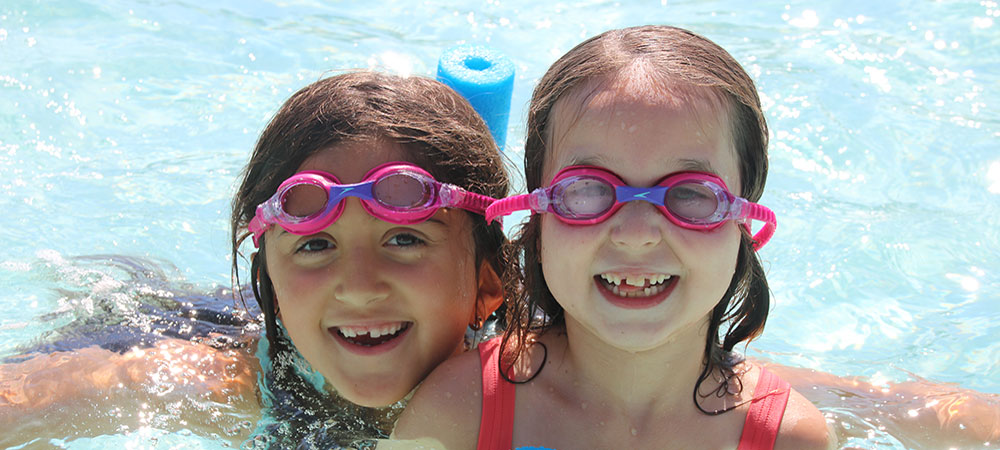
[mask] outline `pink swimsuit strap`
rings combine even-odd
[[[499,363],[502,337],[498,337],[479,344],[479,350],[482,367],[483,405],[477,450],[511,450],[514,417],[515,385],[501,377]]]
[[[745,422],[739,445],[737,450],[769,450],[773,449],[778,432],[791,390],[789,384],[772,373],[762,367]]]

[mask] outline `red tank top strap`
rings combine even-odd
[[[762,367],[745,422],[739,445],[737,450],[769,450],[773,449],[782,419],[791,390],[789,384],[772,373]]]
[[[482,367],[483,405],[477,450],[511,450],[514,414],[515,386],[501,377],[499,365],[502,337],[498,337],[479,344],[479,350]]]

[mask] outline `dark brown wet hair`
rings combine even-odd
[[[509,187],[508,176],[499,151],[486,124],[464,98],[450,88],[436,81],[420,77],[403,77],[367,71],[358,71],[331,76],[312,83],[292,95],[282,106],[264,129],[242,174],[241,181],[232,201],[231,232],[234,286],[239,286],[240,246],[249,235],[247,225],[254,215],[257,206],[275,193],[280,183],[296,172],[304,161],[315,153],[348,142],[370,142],[381,140],[397,144],[409,153],[409,159],[429,172],[438,181],[457,185],[469,191],[497,198],[506,197]],[[250,258],[250,285],[263,314],[270,355],[277,367],[284,353],[293,352],[293,346],[277,322],[278,305],[267,269],[264,235],[257,250]],[[486,260],[503,279],[509,268],[505,236],[499,224],[486,225],[484,217],[469,213],[472,219],[476,266]],[[509,284],[504,283],[505,293],[510,292]]]
[[[667,26],[641,26],[608,31],[584,41],[556,61],[540,80],[533,93],[528,112],[524,163],[527,192],[541,187],[543,167],[550,144],[553,108],[558,101],[594,83],[605,83],[637,70],[671,85],[706,93],[718,100],[728,119],[728,126],[737,157],[742,197],[755,202],[762,196],[768,167],[767,154],[768,131],[754,83],[737,61],[721,47],[704,37],[683,29]],[[728,288],[713,310],[710,319],[704,353],[704,369],[695,387],[695,404],[705,412],[698,400],[700,386],[713,372],[720,371],[730,377],[733,363],[728,356],[737,344],[757,336],[764,328],[769,306],[769,290],[759,258],[753,249],[751,237],[745,232],[740,244],[736,270]],[[523,290],[508,305],[508,327],[505,337],[506,352],[516,358],[530,341],[530,335],[564,324],[563,310],[553,297],[545,281],[540,260],[540,216],[533,214],[516,239],[515,245],[522,258],[513,258],[520,266]]]

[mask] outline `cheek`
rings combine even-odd
[[[703,238],[692,241],[689,249],[697,260],[709,265],[708,273],[713,274],[713,278],[718,278],[718,282],[722,285],[723,291],[728,286],[736,267],[740,242],[742,235],[738,225],[732,222],[716,230],[700,234]]]
[[[288,261],[276,261],[273,271],[269,266],[268,273],[277,302],[283,299],[286,302],[300,298],[323,290],[324,281],[328,275],[322,270],[309,270],[298,268]]]
[[[564,243],[567,237],[565,233],[561,233],[558,229],[557,220],[548,220],[548,217],[543,216],[541,222],[539,230],[539,237],[537,242],[539,259],[544,273],[560,264],[560,256],[566,256],[557,249],[566,247]]]
[[[602,224],[577,226],[565,224],[551,214],[543,214],[541,220],[539,238],[540,253],[554,255],[571,254],[576,250],[580,249],[587,245],[597,242]]]
[[[448,266],[446,271],[442,271],[433,277],[426,277],[424,283],[427,293],[414,293],[421,295],[423,300],[417,307],[421,310],[415,313],[419,321],[432,327],[427,334],[423,334],[424,369],[428,372],[445,359],[464,350],[464,338],[466,329],[473,315],[478,293],[476,276],[472,257],[464,258],[460,261]]]
[[[266,260],[262,271],[266,273],[271,285],[276,304],[278,302],[277,298],[282,297],[284,294],[281,289],[288,284],[286,275],[282,269],[287,266],[276,261],[276,258],[272,257]]]
[[[559,292],[574,288],[574,284],[570,280],[582,280],[596,255],[595,247],[600,241],[594,233],[598,230],[599,226],[572,226],[564,224],[553,217],[544,217],[540,226],[539,255],[543,273],[546,283],[556,298],[560,298]]]
[[[426,267],[413,275],[411,289],[419,289],[419,291],[412,291],[413,295],[423,299],[421,309],[430,313],[431,319],[448,329],[461,328],[463,332],[477,300],[478,290],[477,268],[472,250],[474,244],[470,235],[467,239],[458,240],[440,257],[436,258],[437,263]]]

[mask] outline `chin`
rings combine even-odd
[[[356,386],[352,391],[339,391],[341,396],[352,403],[365,407],[376,408],[387,407],[401,400],[407,396],[410,391],[405,389],[397,383],[390,386],[383,385],[377,386]]]

